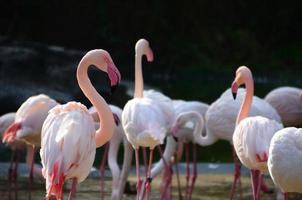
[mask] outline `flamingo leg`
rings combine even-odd
[[[16,154],[16,158],[14,167],[13,172],[13,178],[15,193],[15,199],[18,199],[18,184],[17,179],[18,171],[19,159],[20,155],[20,151],[17,151]]]
[[[193,174],[191,182],[191,185],[189,193],[189,200],[193,199],[192,198],[192,195],[194,188],[197,176],[198,175],[197,170],[197,166],[196,151],[196,145],[197,144],[193,143]]]
[[[189,144],[187,143],[185,143],[185,148],[186,164],[186,189],[185,198],[186,200],[188,199],[189,189],[190,173],[189,158]]]
[[[9,196],[9,200],[13,199],[12,198],[11,190],[13,186],[13,164],[15,160],[15,150],[12,150],[11,160],[10,161],[10,165],[8,171],[8,188]]]
[[[240,190],[240,199],[242,199],[241,181],[240,179],[241,175],[241,164],[235,152],[234,148],[232,148],[233,150],[234,169],[234,178],[231,191],[229,197],[230,200],[233,199],[234,194],[236,190],[237,181],[239,182]]]
[[[174,155],[175,159],[175,166],[176,170],[177,184],[178,190],[179,200],[182,200],[183,198],[181,188],[180,180],[179,175],[178,160],[177,156],[177,152],[176,151]]]
[[[147,156],[147,152],[146,147],[142,147],[143,154],[143,158],[145,167],[145,177],[147,177],[148,173],[148,167]]]
[[[288,200],[288,193],[286,191],[284,194],[284,200]]]
[[[146,200],[149,200],[150,199],[151,185],[152,178],[151,175],[151,171],[153,156],[153,150],[155,149],[150,149],[149,161],[148,170],[148,174],[147,176],[145,188],[146,188]]]
[[[269,188],[265,183],[265,180],[263,174],[261,177],[261,189],[264,193],[271,194],[275,191],[274,190],[273,188]]]
[[[261,172],[258,170],[251,170],[252,187],[253,191],[253,200],[259,200],[260,198],[259,199],[260,186],[261,176]]]
[[[73,178],[72,181],[72,185],[69,195],[68,200],[72,200],[75,199],[76,195],[77,182],[77,178]]]
[[[99,170],[100,174],[100,196],[101,200],[105,199],[104,198],[104,178],[105,166],[108,155],[109,144],[108,142],[105,146],[105,148],[101,162]]]
[[[137,193],[136,200],[139,200],[139,195],[141,191],[141,182],[142,184],[140,176],[139,160],[139,150],[137,147],[135,150],[136,166],[137,183],[136,187],[137,189]]]
[[[29,200],[31,199],[32,195],[32,191],[33,177],[33,173],[34,161],[35,151],[35,147],[33,145],[29,145],[30,152],[31,158],[30,165],[29,180],[29,192],[28,196]]]

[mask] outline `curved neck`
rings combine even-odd
[[[195,113],[187,113],[187,114],[189,118],[188,122],[189,121],[192,121],[194,125],[193,128],[193,142],[198,141],[196,140],[201,140],[202,138],[202,133],[204,125],[204,121],[202,117],[199,114]]]
[[[249,113],[253,98],[254,92],[254,86],[253,79],[254,78],[250,77],[245,80],[246,92],[244,99],[241,105],[240,110],[237,116],[236,124],[237,126],[240,122],[242,120],[247,117],[248,117]]]
[[[143,91],[144,87],[143,82],[142,63],[142,55],[136,53],[135,58],[135,84],[134,97],[142,98],[143,96]]]
[[[79,86],[85,95],[96,109],[97,112],[100,120],[100,127],[96,132],[95,138],[96,142],[96,146],[99,147],[106,143],[108,141],[109,141],[113,133],[114,127],[114,122],[112,113],[108,105],[104,99],[98,93],[92,85],[88,76],[87,71],[89,66],[86,62],[82,60],[79,65],[77,71],[77,78]],[[95,65],[97,64],[91,63],[91,65]]]

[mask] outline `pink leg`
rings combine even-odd
[[[151,171],[153,156],[153,149],[150,149],[149,162],[148,169],[148,173],[146,181],[145,190],[146,188],[146,200],[149,200],[150,199],[151,185],[152,178],[151,175]]]
[[[261,181],[261,190],[265,193],[270,194],[274,193],[274,189],[273,188],[269,188],[265,183],[265,180],[263,175],[262,174]]]
[[[189,144],[187,143],[185,143],[185,148],[186,164],[186,189],[185,198],[186,200],[188,199],[189,189],[190,173],[189,154]]]
[[[77,181],[76,177],[75,179],[74,177],[72,180],[72,185],[69,195],[68,200],[72,200],[75,199],[76,195]]]
[[[99,170],[100,174],[100,196],[101,200],[105,199],[104,198],[104,175],[106,162],[108,155],[109,144],[108,142],[105,146],[105,148],[101,162]]]
[[[193,199],[192,198],[192,195],[194,188],[197,176],[198,175],[197,170],[197,166],[196,151],[196,145],[197,144],[193,143],[193,174],[192,178],[191,183],[189,194],[189,200]]]
[[[136,200],[139,200],[139,195],[141,191],[141,182],[140,173],[139,158],[139,150],[137,147],[135,150],[136,166],[137,183],[136,188],[137,186],[137,193]]]
[[[28,193],[29,197],[28,195],[29,200],[31,199],[32,195],[32,191],[33,177],[33,173],[34,161],[35,151],[35,147],[33,146],[28,147],[32,149],[30,150],[32,155],[31,160],[29,178],[29,195]]]
[[[15,152],[16,154],[15,150],[12,150],[11,161],[10,159],[10,164],[8,172],[8,192],[9,200],[13,199],[12,198],[12,193],[11,189],[13,188],[13,167],[15,160]]]
[[[260,189],[261,173],[259,170],[251,170],[251,174],[253,194],[253,198],[254,200],[258,200],[260,199],[259,194]]]
[[[17,150],[16,154],[16,158],[14,167],[13,172],[13,178],[15,193],[15,199],[18,199],[18,184],[17,179],[18,171],[18,167],[19,161],[20,151]]]
[[[177,180],[177,184],[178,190],[179,200],[182,200],[183,198],[181,188],[180,180],[179,175],[178,160],[177,156],[177,152],[174,153],[175,161],[176,174]]]
[[[142,147],[143,154],[143,158],[145,167],[145,177],[147,177],[148,173],[148,167],[147,156],[147,152],[146,147]]]
[[[229,199],[233,199],[234,194],[236,190],[237,181],[239,180],[240,192],[240,199],[242,198],[241,187],[241,182],[240,178],[241,174],[240,169],[241,171],[241,165],[240,161],[239,161],[234,149],[235,148],[232,148],[233,150],[234,167],[234,178],[231,191],[229,197]]]
[[[288,193],[286,191],[284,194],[284,200],[288,200]]]

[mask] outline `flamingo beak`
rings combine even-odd
[[[120,123],[120,120],[118,116],[114,113],[112,113],[113,115],[114,120],[117,127]]]
[[[148,48],[146,54],[147,60],[148,62],[152,62],[154,58],[153,51],[150,49],[152,48]]]
[[[236,98],[238,89],[238,85],[235,80],[232,84],[231,91],[232,89],[232,94],[235,101]]]
[[[111,84],[111,92],[114,92],[121,80],[121,75],[119,71],[116,66],[115,66],[113,62],[108,62],[108,66],[107,68],[108,74]]]

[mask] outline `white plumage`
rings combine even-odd
[[[273,137],[271,141],[269,152],[268,164],[268,168],[271,176],[275,184],[284,192],[295,192],[302,193],[302,177],[301,173],[302,159],[302,129],[300,128],[289,127],[278,131]]]
[[[269,154],[269,148],[271,139],[275,133],[283,127],[282,125],[275,121],[259,116],[254,117],[249,117],[242,120],[236,127],[233,137],[234,147],[238,156],[238,157],[243,165],[250,169],[258,170],[263,171],[267,171],[267,166],[266,162]]]
[[[86,107],[80,103],[70,102],[64,105],[59,105],[55,107],[50,111],[48,116],[43,125],[42,132],[42,140],[40,154],[43,167],[43,174],[46,179],[46,191],[49,196],[51,192],[60,193],[60,191],[56,191],[56,187],[63,184],[65,180],[72,178],[77,178],[78,182],[82,182],[88,175],[92,166],[94,160],[96,147],[95,140],[95,129],[93,120]]]
[[[302,90],[298,88],[292,87],[280,87],[273,90],[266,95],[264,99],[271,105],[276,109],[282,120],[282,123],[286,126],[298,126],[302,124]]]
[[[206,121],[206,133],[209,138],[209,143],[214,143],[219,139],[223,139],[228,141],[232,144],[232,139],[235,127],[236,119],[237,115],[246,92],[245,89],[240,88],[237,93],[236,101],[233,99],[231,90],[229,89],[224,92],[214,103],[212,103],[207,111],[205,119]],[[281,122],[280,117],[274,108],[269,104],[260,98],[254,95],[252,105],[250,111],[249,116],[262,116],[276,121]]]

